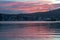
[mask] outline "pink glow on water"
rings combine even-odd
[[[6,30],[6,28],[4,32],[0,32],[0,37],[2,37],[6,38],[4,37],[9,38],[22,38],[20,37],[27,38],[39,38],[43,40],[47,40],[47,38],[53,39],[54,37],[54,35],[48,35],[54,33],[54,30],[49,29],[47,26],[37,26],[35,25],[34,27],[34,24],[29,24],[24,27],[20,28],[15,27],[17,28],[15,28]],[[46,24],[41,24],[44,25]]]

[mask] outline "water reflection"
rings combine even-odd
[[[53,38],[60,38],[60,23],[48,23],[50,24],[44,23],[30,23],[28,24],[0,24],[0,39],[2,40],[6,39],[7,40],[56,40]]]

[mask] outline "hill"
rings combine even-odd
[[[59,21],[60,19],[60,9],[55,9],[57,10],[54,10],[46,12],[39,12],[28,14],[2,14],[1,12],[0,17],[0,21]]]

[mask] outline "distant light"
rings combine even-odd
[[[54,4],[56,4],[60,3],[60,0],[52,0],[53,5]]]

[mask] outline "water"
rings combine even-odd
[[[19,24],[0,24],[0,40],[60,40],[60,23],[21,23]]]

